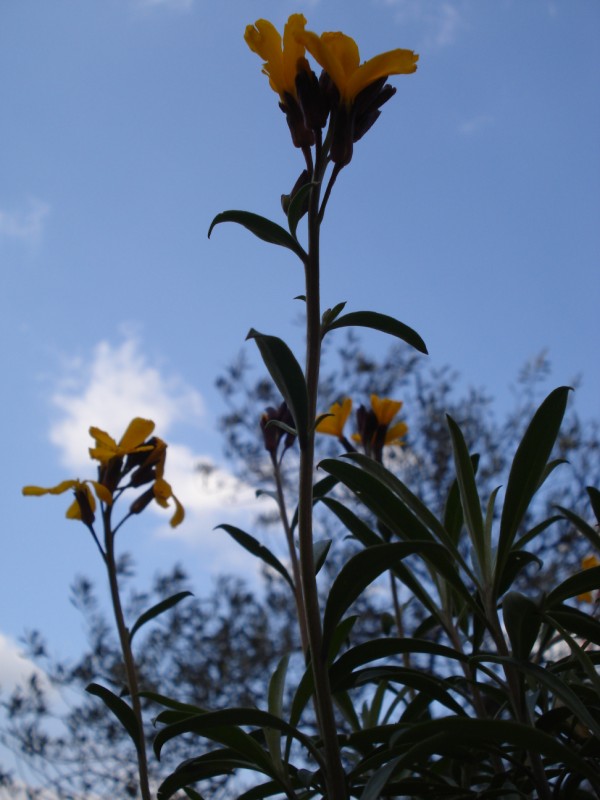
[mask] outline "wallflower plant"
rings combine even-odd
[[[58,495],[72,490],[75,498],[66,513],[67,518],[81,521],[90,532],[106,567],[114,616],[122,653],[127,683],[125,688],[131,699],[131,705],[107,688],[97,684],[90,684],[88,691],[102,699],[128,732],[135,746],[138,761],[139,787],[143,800],[150,800],[151,796],[148,774],[146,745],[136,665],[131,644],[134,633],[143,625],[187,596],[188,592],[180,593],[144,612],[129,629],[126,624],[119,590],[118,569],[115,548],[115,534],[131,516],[141,513],[153,499],[162,507],[168,507],[170,498],[175,503],[175,511],[170,522],[172,527],[179,525],[184,517],[183,507],[164,478],[167,445],[164,441],[152,436],[155,425],[150,419],[134,418],[117,444],[110,435],[96,427],[89,428],[96,445],[89,449],[91,459],[98,462],[98,480],[66,480],[51,488],[27,486],[22,489],[25,496]],[[122,495],[149,484],[151,486],[133,499],[128,510],[118,523],[113,522],[113,514]],[[101,537],[96,530],[97,497],[99,502],[102,531]]]
[[[571,604],[578,596],[586,599],[600,586],[600,534],[589,522],[564,507],[548,518],[537,520],[536,494],[562,462],[552,458],[570,388],[554,389],[533,415],[518,446],[505,485],[483,498],[478,480],[479,454],[471,452],[461,427],[450,416],[445,420],[456,473],[439,514],[384,463],[385,447],[402,444],[409,428],[398,416],[403,403],[374,393],[356,412],[356,434],[345,437],[353,402],[347,397],[318,414],[322,341],[344,327],[366,327],[392,336],[425,355],[427,351],[421,336],[397,318],[368,310],[346,311],[343,300],[321,309],[320,236],[326,209],[338,174],[354,158],[354,145],[369,131],[396,90],[387,83],[389,76],[414,74],[418,58],[412,50],[395,49],[361,62],[357,43],[343,32],[313,33],[302,14],[292,14],[281,33],[263,18],[246,28],[245,42],[259,57],[302,158],[299,178],[282,203],[287,227],[251,211],[229,210],[215,216],[208,232],[224,221],[241,224],[263,241],[289,249],[302,266],[306,353],[302,364],[284,340],[251,328],[247,338],[253,340],[282,401],[266,409],[256,426],[270,463],[274,491],[263,492],[276,506],[287,546],[286,564],[254,536],[228,523],[219,528],[252,556],[260,559],[288,586],[295,605],[301,652],[283,658],[268,681],[266,707],[203,708],[139,688],[130,642],[138,628],[184,598],[183,592],[144,612],[128,631],[120,604],[114,548],[114,536],[126,520],[152,503],[175,505],[172,526],[183,520],[183,510],[164,477],[166,449],[149,420],[134,419],[119,441],[95,427],[90,455],[99,463],[97,480],[67,480],[51,488],[25,487],[29,495],[75,493],[68,514],[90,530],[106,565],[127,677],[129,702],[96,683],[90,686],[125,727],[136,746],[142,799],[151,798],[140,697],[159,706],[153,749],[158,758],[169,741],[185,735],[188,747],[205,742],[161,782],[157,800],[167,800],[181,790],[192,800],[199,800],[203,782],[243,770],[257,782],[237,794],[238,799],[336,800],[394,798],[523,798],[592,800],[600,795],[600,621]],[[593,553],[583,569],[540,595],[531,596],[519,581],[528,569],[544,567],[529,545],[563,519],[585,536]],[[322,594],[316,577],[338,544],[334,535],[321,542],[315,537],[315,506],[356,545],[355,553],[342,561]],[[367,592],[382,600],[382,636],[370,623],[361,630],[360,598]],[[341,453],[315,464],[315,433],[336,437]],[[123,495],[142,488],[119,523],[111,522]],[[281,477],[284,457],[293,463],[294,488]],[[600,522],[600,492],[589,486],[591,505]],[[95,532],[99,505],[105,541]],[[384,575],[389,576],[389,595],[382,590]],[[298,229],[306,216],[305,234]]]

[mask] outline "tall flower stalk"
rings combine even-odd
[[[291,542],[291,555],[302,640],[310,661],[314,683],[314,704],[325,760],[324,783],[328,800],[345,800],[347,796],[346,780],[339,750],[336,720],[328,670],[328,645],[323,638],[322,615],[317,586],[313,530],[314,449],[322,339],[331,327],[355,323],[381,328],[382,322],[371,315],[350,321],[340,316],[344,303],[322,316],[320,294],[320,233],[327,204],[340,171],[352,161],[354,144],[367,132],[380,115],[380,108],[396,91],[386,82],[389,75],[415,72],[417,57],[411,50],[390,50],[361,65],[356,42],[342,33],[326,33],[320,36],[305,29],[307,20],[300,14],[290,16],[282,35],[264,18],[246,28],[245,39],[251,50],[263,58],[263,69],[285,115],[294,146],[301,150],[306,164],[291,192],[283,201],[289,232],[267,219],[247,212],[228,211],[217,216],[211,226],[226,221],[241,223],[261,238],[291,249],[304,264],[306,323],[306,353],[303,371],[283,341],[253,331],[248,335],[256,340],[265,362],[290,411],[300,448],[298,495],[298,557],[296,565],[295,544]],[[307,245],[305,250],[297,236],[298,222],[307,215]],[[310,54],[323,69],[317,77],[306,57]]]
[[[105,687],[95,684],[88,685],[88,691],[102,699],[126,730],[135,745],[138,770],[138,783],[142,800],[151,800],[146,738],[144,730],[137,665],[134,656],[132,645],[133,636],[141,626],[180,600],[189,593],[181,593],[146,611],[129,629],[126,623],[120,592],[115,541],[117,533],[128,519],[142,512],[153,500],[165,508],[171,499],[176,506],[171,521],[173,528],[184,520],[184,510],[164,477],[167,445],[163,441],[152,435],[155,425],[149,420],[134,418],[118,443],[110,435],[96,427],[89,428],[95,444],[89,451],[91,458],[99,463],[97,480],[66,480],[53,487],[25,486],[22,493],[27,496],[38,496],[73,491],[74,499],[66,514],[67,518],[81,521],[89,531],[105,565],[113,613],[122,656],[127,692],[131,705]],[[117,502],[126,491],[137,490],[144,486],[149,486],[131,502],[129,509],[117,524],[113,520],[113,513]],[[97,511],[100,513],[103,536],[101,541],[95,528]]]

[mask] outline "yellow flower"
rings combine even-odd
[[[352,38],[340,32],[327,32],[320,35],[299,28],[295,33],[298,42],[305,47],[327,73],[340,94],[342,101],[348,105],[352,103],[360,92],[381,79],[396,74],[409,74],[416,72],[418,55],[408,49],[397,49],[383,53],[361,64],[358,46]]]
[[[170,484],[162,478],[155,480],[153,488],[154,497],[156,501],[161,507],[165,508],[169,507],[169,498],[173,499],[175,506],[175,512],[170,521],[171,527],[175,527],[183,521],[185,514],[184,508],[172,491]]]
[[[144,443],[152,433],[155,427],[154,422],[140,418],[134,418],[127,428],[118,444],[110,435],[96,427],[90,427],[90,435],[96,440],[96,446],[89,449],[90,457],[104,464],[116,457],[123,457],[133,453],[153,450],[153,445],[144,445]]]
[[[152,488],[155,500],[161,507],[165,508],[169,507],[168,498],[173,499],[175,506],[175,512],[170,521],[171,527],[175,527],[183,521],[185,514],[184,509],[177,497],[173,494],[171,486],[164,478],[167,444],[162,440],[157,438],[153,453],[150,459],[152,463],[156,463],[156,478]]]
[[[308,68],[305,58],[305,46],[299,41],[299,36],[304,30],[307,21],[302,14],[292,14],[284,27],[283,39],[272,23],[264,19],[257,20],[255,24],[246,26],[244,38],[251,50],[256,53],[264,60],[263,73],[268,76],[271,88],[280,95],[281,99],[285,100],[286,93],[295,98],[297,96],[295,79],[299,71]]]
[[[592,554],[587,556],[582,559],[581,565],[581,569],[586,570],[600,565],[600,560],[596,556]],[[577,596],[577,600],[581,602],[586,602],[591,603],[594,599],[591,592],[586,592]]]
[[[357,411],[358,432],[352,436],[353,440],[361,444],[366,454],[381,461],[383,446],[403,444],[402,439],[408,431],[408,426],[403,422],[398,422],[390,427],[392,421],[404,404],[401,402],[371,394],[371,409],[367,410],[363,405]]]
[[[351,398],[346,398],[340,403],[334,403],[330,408],[329,412],[330,416],[323,418],[318,424],[316,428],[317,432],[341,438],[343,435],[343,430],[352,408],[352,402]]]
[[[370,397],[372,409],[379,425],[389,425],[392,420],[402,407],[403,403],[400,401],[395,401],[389,398],[381,398],[372,393]]]
[[[65,514],[67,518],[83,521],[87,524],[91,524],[96,507],[96,501],[89,485],[94,487],[95,493],[100,500],[108,505],[112,504],[112,496],[109,490],[100,483],[92,480],[81,481],[77,480],[66,480],[51,488],[44,488],[36,486],[26,486],[21,490],[24,496],[41,496],[47,494],[59,495],[71,489],[75,494],[75,499]]]

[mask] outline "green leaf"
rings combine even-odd
[[[499,596],[503,595],[510,587],[525,567],[534,562],[540,567],[544,566],[542,560],[534,554],[521,550],[515,549],[511,550],[503,572],[502,578],[499,583]]]
[[[415,725],[397,735],[393,740],[393,751],[395,755],[401,748],[406,751],[398,760],[397,768],[408,769],[417,763],[429,762],[434,753],[442,754],[448,750],[455,752],[457,743],[467,748],[477,747],[486,750],[492,743],[502,747],[517,747],[546,756],[551,762],[565,765],[587,777],[598,787],[598,774],[589,762],[551,736],[531,726],[507,720],[483,720],[460,717],[443,717],[435,720]],[[370,759],[370,768],[380,759]]]
[[[584,520],[573,512],[560,506],[556,506],[562,516],[569,520],[588,540],[592,545],[596,551],[600,552],[600,536],[596,530]]]
[[[567,706],[576,717],[593,732],[596,737],[600,737],[600,724],[590,712],[574,691],[569,687],[567,683],[549,669],[541,667],[531,662],[522,661],[503,656],[486,655],[479,657],[472,657],[471,662],[488,662],[502,664],[507,664],[516,668],[530,679],[535,681],[548,689]]]
[[[289,656],[285,655],[280,661],[269,682],[268,695],[268,712],[276,717],[281,717],[283,712],[283,696],[284,692],[286,675],[289,662]],[[281,732],[272,728],[267,728],[265,731],[265,736],[268,748],[274,763],[280,767],[282,763],[281,758]]]
[[[421,555],[429,566],[434,583],[439,575],[448,581],[475,613],[481,614],[481,610],[471,592],[462,581],[456,568],[456,562],[462,563],[459,556],[440,543],[438,548],[428,548],[427,543],[437,544],[430,530],[412,510],[408,508],[405,499],[397,496],[387,484],[394,480],[390,473],[371,459],[368,471],[344,460],[326,459],[319,464],[320,468],[332,474],[353,491],[365,506],[370,509],[387,528],[399,538],[423,544]],[[421,503],[420,514],[429,514],[428,520],[431,524],[433,516]],[[401,567],[396,567],[395,571],[404,581],[404,574],[400,574]],[[390,477],[381,477],[375,473],[381,470]],[[357,456],[353,455],[351,460],[358,460]]]
[[[313,545],[313,556],[315,567],[315,574],[318,574],[324,564],[331,546],[333,540],[323,540],[315,541]]]
[[[600,525],[600,491],[592,486],[586,487],[586,488],[598,525]]]
[[[600,589],[600,566],[595,566],[571,576],[565,580],[549,593],[545,599],[544,603],[544,607],[549,609],[567,599],[599,589]]]
[[[331,638],[342,616],[365,589],[384,572],[394,567],[395,562],[413,554],[431,554],[433,550],[443,551],[442,546],[432,542],[405,542],[377,545],[355,554],[342,568],[329,591],[323,619],[323,650],[327,652]]]
[[[300,188],[291,199],[287,214],[289,230],[294,239],[297,239],[296,232],[298,223],[307,212],[307,207],[309,196],[313,186],[319,185],[314,182],[309,182]]]
[[[444,679],[413,669],[391,665],[383,665],[378,667],[371,667],[353,672],[343,685],[348,689],[358,687],[370,683],[378,684],[382,681],[389,683],[398,683],[403,686],[415,689],[425,696],[427,706],[435,702],[462,716],[467,713],[461,704],[449,694],[449,683]]]
[[[503,618],[515,657],[520,660],[528,659],[539,632],[542,620],[539,609],[531,599],[516,591],[506,593],[502,603]]]
[[[189,788],[184,787],[183,790],[189,799],[190,800],[204,800],[204,798],[197,792]]]
[[[389,470],[371,458],[361,453],[352,453],[343,456],[349,460],[359,464],[364,471],[378,479],[380,483],[388,488],[401,500],[404,505],[425,528],[432,537],[447,547],[455,559],[469,573],[468,567],[455,543],[444,527],[437,518],[422,501],[419,497],[412,492],[402,481]]]
[[[570,606],[564,605],[552,607],[547,613],[560,625],[569,631],[575,634],[583,640],[586,640],[596,645],[600,645],[600,623],[590,615]]]
[[[481,578],[485,582],[489,576],[491,565],[491,541],[486,539],[480,499],[478,494],[472,460],[461,430],[455,421],[447,414],[447,421],[451,437],[458,485],[464,517],[465,525],[471,541],[478,565]]]
[[[310,738],[285,721],[265,711],[249,708],[229,708],[221,710],[202,713],[192,717],[188,716],[161,729],[157,734],[154,741],[154,750],[158,759],[165,743],[171,739],[186,733],[192,733],[216,741],[229,747],[269,776],[277,778],[271,758],[254,737],[244,731],[241,726],[247,727],[270,728],[280,731],[298,740],[311,754],[322,768],[323,762],[321,754]]]
[[[226,524],[222,524],[215,529],[222,529],[227,533],[239,544],[250,553],[259,558],[279,573],[286,581],[294,592],[294,584],[292,579],[287,570],[275,555],[255,538],[249,534],[234,526]]]
[[[157,796],[158,800],[169,800],[177,790],[183,789],[190,800],[203,800],[202,795],[191,789],[189,785],[198,781],[231,774],[238,769],[253,769],[253,764],[246,759],[242,758],[230,748],[220,748],[200,756],[184,761],[163,781],[158,789]]]
[[[425,343],[417,332],[401,322],[390,316],[375,312],[366,311],[350,312],[338,318],[328,324],[324,333],[337,328],[356,326],[370,328],[391,335],[404,341],[423,354],[428,353]]]
[[[154,605],[140,616],[132,627],[129,633],[129,641],[131,642],[135,633],[146,623],[173,607],[186,597],[192,596],[192,592],[188,591],[182,591]]]
[[[265,364],[272,378],[287,404],[294,420],[299,442],[302,449],[306,447],[308,428],[308,399],[306,383],[301,367],[290,349],[285,342],[278,337],[262,334],[251,328],[246,338],[255,340]]]
[[[397,766],[399,759],[393,759],[384,766],[374,772],[367,782],[361,795],[359,800],[380,800],[382,791],[391,778]]]
[[[218,224],[226,222],[232,222],[242,225],[259,238],[269,243],[285,247],[295,253],[305,263],[307,255],[296,239],[282,227],[270,220],[262,216],[249,212],[237,210],[229,210],[216,215],[211,224],[208,233],[209,239],[214,228]]]
[[[543,478],[565,412],[569,387],[560,387],[549,394],[534,415],[518,447],[511,466],[500,524],[495,581],[496,594],[506,561],[518,530],[529,505]]]
[[[346,305],[346,300],[337,304],[333,308],[329,308],[324,311],[322,315],[321,327],[322,329],[323,335],[330,326],[333,321],[338,317]]]
[[[405,654],[425,654],[467,663],[467,659],[463,654],[447,646],[438,644],[428,640],[403,637],[374,640],[357,645],[340,656],[330,669],[330,679],[333,692],[345,685],[355,668],[382,659]]]
[[[140,733],[137,719],[131,707],[123,700],[108,689],[96,683],[91,683],[86,687],[86,691],[91,694],[100,698],[119,721],[132,740],[137,749],[140,747]]]

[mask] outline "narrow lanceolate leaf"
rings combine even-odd
[[[255,538],[237,527],[226,524],[222,524],[216,528],[221,529],[227,533],[239,544],[250,553],[259,558],[279,573],[283,577],[294,591],[294,586],[293,581],[287,570],[275,555]]]
[[[600,525],[600,492],[597,488],[590,486],[586,487],[586,488],[598,525]]]
[[[309,195],[313,186],[317,186],[318,184],[311,182],[301,187],[292,198],[289,207],[287,214],[288,220],[288,224],[291,235],[296,239],[297,226],[302,217],[307,213],[308,207]]]
[[[429,567],[434,582],[439,575],[450,583],[464,600],[476,614],[482,613],[474,596],[461,579],[456,566],[457,558],[454,553],[441,544],[436,543],[431,531],[407,505],[403,498],[398,497],[389,487],[373,474],[342,459],[325,459],[319,464],[320,468],[332,474],[353,491],[364,505],[371,510],[396,537],[423,545],[419,552]],[[397,572],[402,568],[398,560],[396,565],[390,565],[391,570]],[[406,582],[403,574],[400,578]],[[436,544],[435,548],[427,545]],[[363,543],[370,545],[368,540]]]
[[[413,347],[420,352],[426,354],[428,353],[425,343],[418,333],[408,326],[392,317],[377,312],[365,311],[356,311],[338,317],[328,324],[324,333],[337,328],[353,326],[370,328],[393,336],[400,339]]]
[[[188,591],[182,591],[154,605],[140,616],[132,627],[129,634],[130,643],[135,633],[146,623],[173,607],[186,597],[192,596],[192,592]]]
[[[531,662],[518,661],[509,657],[486,655],[470,659],[475,663],[479,661],[511,665],[527,676],[533,686],[534,681],[546,687],[569,708],[576,717],[593,732],[596,737],[600,737],[600,724],[594,716],[570,686],[551,670],[543,668]]]
[[[477,490],[472,460],[461,430],[455,421],[447,414],[447,421],[451,437],[457,480],[465,523],[477,560],[481,576],[485,580],[489,573],[491,553],[491,542],[486,540],[480,500]]]
[[[500,525],[497,559],[496,586],[520,525],[532,499],[541,484],[566,409],[569,387],[560,387],[549,394],[534,415],[517,449],[510,471]]]
[[[379,800],[382,791],[391,778],[397,766],[398,758],[389,762],[384,766],[374,772],[367,782],[361,795],[359,800]]]
[[[204,800],[203,796],[189,788],[189,784],[219,776],[231,774],[238,769],[252,769],[253,764],[247,760],[242,758],[229,748],[220,748],[202,756],[184,761],[163,781],[158,789],[157,796],[158,800],[168,800],[181,788],[190,800]]]
[[[590,761],[578,755],[575,751],[556,740],[556,738],[531,726],[507,720],[484,720],[462,717],[444,717],[412,726],[393,738],[394,752],[404,748],[405,754],[398,759],[397,768],[409,769],[414,764],[430,762],[431,756],[437,753],[456,752],[457,743],[466,748],[476,747],[486,749],[493,745],[511,750],[517,747],[546,756],[550,762],[563,764],[590,779],[594,785],[598,786],[598,774]],[[372,767],[377,764],[377,756],[363,762]]]
[[[216,224],[227,222],[232,222],[242,225],[259,238],[267,242],[285,247],[293,252],[305,263],[307,256],[305,251],[294,237],[283,228],[269,219],[253,213],[239,210],[229,210],[216,215],[210,226],[208,234],[209,238]]]
[[[283,713],[283,698],[287,671],[289,660],[289,656],[285,655],[280,661],[269,682],[268,695],[268,712],[276,717],[281,718]],[[274,763],[280,768],[282,763],[281,756],[281,732],[272,728],[265,728],[264,733],[267,746]]]
[[[549,609],[560,604],[569,598],[588,593],[596,590],[600,588],[600,566],[595,566],[571,576],[556,587],[548,594],[544,601],[544,608]]]
[[[255,764],[258,769],[275,778],[273,763],[268,753],[255,737],[245,732],[241,727],[250,727],[262,729],[271,728],[294,738],[315,758],[319,766],[323,766],[323,760],[320,752],[310,738],[285,721],[265,711],[251,708],[229,708],[223,710],[207,712],[191,717],[186,717],[161,729],[156,736],[154,742],[154,752],[159,758],[163,746],[168,741],[185,733],[192,733],[220,743],[236,751],[239,755]]]
[[[438,644],[425,639],[407,638],[394,638],[390,637],[367,642],[357,645],[340,656],[330,669],[330,678],[332,687],[335,692],[339,686],[344,686],[356,668],[375,661],[405,654],[425,654],[462,662],[466,662],[467,658],[459,652],[447,646]]]
[[[265,364],[272,378],[284,399],[294,420],[299,442],[301,449],[306,446],[308,431],[308,400],[306,383],[301,367],[287,344],[278,337],[262,334],[251,328],[246,338],[255,340]]]
[[[396,562],[410,555],[417,553],[421,555],[430,554],[433,549],[444,550],[442,546],[432,542],[403,542],[373,546],[354,555],[344,566],[336,578],[329,592],[323,620],[323,651],[327,653],[331,638],[339,621],[351,605],[369,585],[384,572],[393,568]]]
[[[594,528],[584,520],[573,512],[561,506],[557,506],[562,516],[569,520],[588,540],[596,550],[600,552],[600,536]]]
[[[542,621],[539,609],[531,599],[514,590],[504,596],[502,606],[504,623],[511,643],[513,653],[517,659],[524,660],[528,658],[538,635]]]
[[[132,740],[137,749],[140,745],[140,733],[137,719],[131,707],[123,700],[108,689],[96,683],[91,683],[86,688],[87,692],[100,698],[119,721],[126,731]]]

